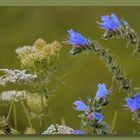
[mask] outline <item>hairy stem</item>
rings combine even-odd
[[[134,93],[135,93],[135,89],[132,86],[132,80],[126,77],[126,76],[123,69],[122,68],[113,56],[109,53],[108,49],[104,48],[103,48],[98,44],[96,44],[90,41],[88,45],[84,47],[82,46],[79,48],[73,47],[73,49],[71,51],[71,55],[73,55],[73,56],[80,53],[85,50],[89,50],[92,51],[100,57],[105,63],[109,70],[110,71],[113,73],[113,79],[115,79],[119,82],[120,86],[120,88],[128,94],[128,96],[133,97]]]

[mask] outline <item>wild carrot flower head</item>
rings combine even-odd
[[[98,84],[98,89],[96,93],[96,100],[101,100],[99,99],[103,98],[107,96],[109,92],[106,88],[106,86],[103,82],[103,84]]]
[[[25,100],[27,96],[26,97],[27,93],[25,90],[20,91],[14,90],[10,90],[8,91],[3,91],[1,94],[1,101],[12,101],[13,99],[14,102],[18,102],[22,100]]]
[[[134,99],[130,98],[126,98],[126,102],[127,102],[126,106],[133,112],[139,109],[140,109],[140,93],[136,93],[138,94],[135,94]]]
[[[18,84],[24,84],[22,83],[26,84],[30,84],[28,83],[32,82],[37,79],[37,75],[28,73],[26,70],[21,70],[13,69],[15,70],[5,69],[0,69],[0,72],[4,73],[2,74],[4,75],[0,76],[0,86],[7,86],[5,85],[9,83]]]
[[[97,22],[100,28],[102,28],[106,30],[112,30],[121,29],[122,25],[122,23],[126,24],[127,22],[123,20],[123,21],[118,19],[118,17],[113,13],[110,15],[108,15],[102,16],[101,21],[102,19],[102,23]]]
[[[84,37],[84,36],[79,33],[74,31],[71,29],[69,31],[68,29],[69,38],[68,43],[72,45],[73,47],[80,48],[80,47],[88,45],[89,43],[88,39]]]
[[[74,130],[74,129],[71,128],[71,127],[63,125],[56,124],[52,124],[46,129],[48,130],[45,130],[42,134],[50,135],[51,133],[51,135],[53,134],[57,135],[55,134],[66,134],[64,135],[69,134],[73,134]]]

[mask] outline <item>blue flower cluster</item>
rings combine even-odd
[[[89,111],[88,118],[91,122],[93,119],[94,119],[98,121],[99,122],[101,122],[103,118],[103,116],[99,113],[95,112],[95,111],[91,113],[90,112],[88,109],[88,107],[82,100],[78,100],[74,102],[75,107],[76,105],[75,109],[78,111],[83,111],[88,113]]]
[[[127,42],[134,46],[135,47],[135,51],[136,51],[140,52],[139,39],[137,35],[133,29],[129,26],[127,21],[118,19],[118,17],[113,13],[110,15],[106,15],[101,17],[101,22],[97,22],[97,24],[98,24],[100,28],[105,29],[105,32],[102,37],[104,39],[109,39],[113,37],[117,37],[127,40]]]
[[[84,113],[79,116],[82,117],[82,125],[84,126],[85,124],[91,128],[92,126],[95,131],[95,133],[98,133],[99,131],[99,129],[106,127],[105,129],[110,129],[105,126],[103,121],[102,121],[104,117],[103,116],[101,113],[102,111],[102,106],[106,105],[108,104],[104,104],[108,97],[108,95],[110,92],[111,91],[106,89],[106,85],[104,83],[102,84],[98,84],[98,89],[97,91],[94,99],[88,98],[88,101],[86,105],[82,100],[77,100],[73,103],[75,107],[76,112],[77,111],[81,111]],[[107,131],[110,132],[110,131],[111,130]],[[101,134],[103,134],[102,132]]]
[[[108,15],[102,16],[101,21],[102,19],[102,23],[97,22],[100,28],[102,28],[106,30],[112,30],[121,29],[122,27],[122,23],[126,26],[128,26],[128,23],[127,22],[123,20],[119,20],[117,16],[113,13],[110,15]]]
[[[77,111],[82,111],[86,113],[87,114],[88,114],[87,116],[90,121],[94,120],[93,119],[99,122],[100,122],[104,119],[103,118],[102,114],[99,113],[95,111],[91,111],[90,107],[87,105],[81,100],[77,100],[74,102],[75,108]],[[106,86],[103,82],[103,84],[98,84],[98,89],[96,93],[95,99],[97,102],[101,99],[107,98],[106,97],[109,93],[107,89],[106,90]]]

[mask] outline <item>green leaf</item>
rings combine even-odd
[[[112,123],[111,127],[112,129],[112,131],[114,131],[116,123],[117,117],[117,111],[115,111]]]

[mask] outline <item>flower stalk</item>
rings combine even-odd
[[[88,98],[87,104],[86,104],[81,100],[77,100],[74,102],[75,108],[75,110],[79,111],[83,111],[81,112],[83,113],[78,116],[82,119],[81,123],[81,127],[88,127],[92,130],[92,134],[112,134],[112,132],[109,126],[103,121],[103,117],[101,113],[104,106],[108,105],[109,101],[108,96],[109,98],[109,94],[111,91],[106,89],[106,85],[104,84],[98,84],[98,90],[97,90],[95,98]]]
[[[132,84],[132,80],[128,78],[127,77],[124,72],[124,71],[115,58],[113,58],[112,54],[109,53],[108,49],[106,49],[102,47],[98,44],[94,42],[91,40],[89,40],[82,36],[78,33],[71,30],[72,31],[67,33],[69,33],[69,39],[67,42],[73,46],[73,47],[70,54],[73,56],[74,56],[81,53],[81,52],[86,50],[91,51],[98,55],[105,63],[109,70],[110,71],[113,73],[113,79],[116,79],[120,85],[120,89],[127,93],[128,98],[126,98],[126,100],[127,104],[125,106],[129,108],[133,113],[134,111],[134,116],[133,118],[139,122],[140,118],[140,93],[136,93],[135,88],[133,88]],[[101,17],[103,18],[101,19],[105,21],[99,25],[109,30],[111,28],[115,30],[116,32],[116,29],[121,27],[120,23],[116,17],[114,15],[113,19],[114,17],[113,21],[110,21],[108,16]],[[117,28],[115,23],[115,25],[114,26],[114,21],[118,23]],[[128,24],[124,21],[123,20],[124,24]],[[109,22],[109,24],[107,23],[105,22]]]
[[[98,44],[92,41],[88,41],[90,42],[85,46],[79,47],[81,48],[73,47],[70,53],[73,57],[74,56],[82,52],[83,51],[88,50],[93,52],[99,56],[105,63],[108,68],[108,70],[112,72],[113,74],[113,79],[117,79],[115,80],[118,81],[120,85],[120,88],[124,91],[131,97],[135,93],[135,89],[132,86],[132,80],[128,78],[127,77],[124,72],[123,68],[122,68],[114,57],[109,53],[108,49],[102,47]]]

